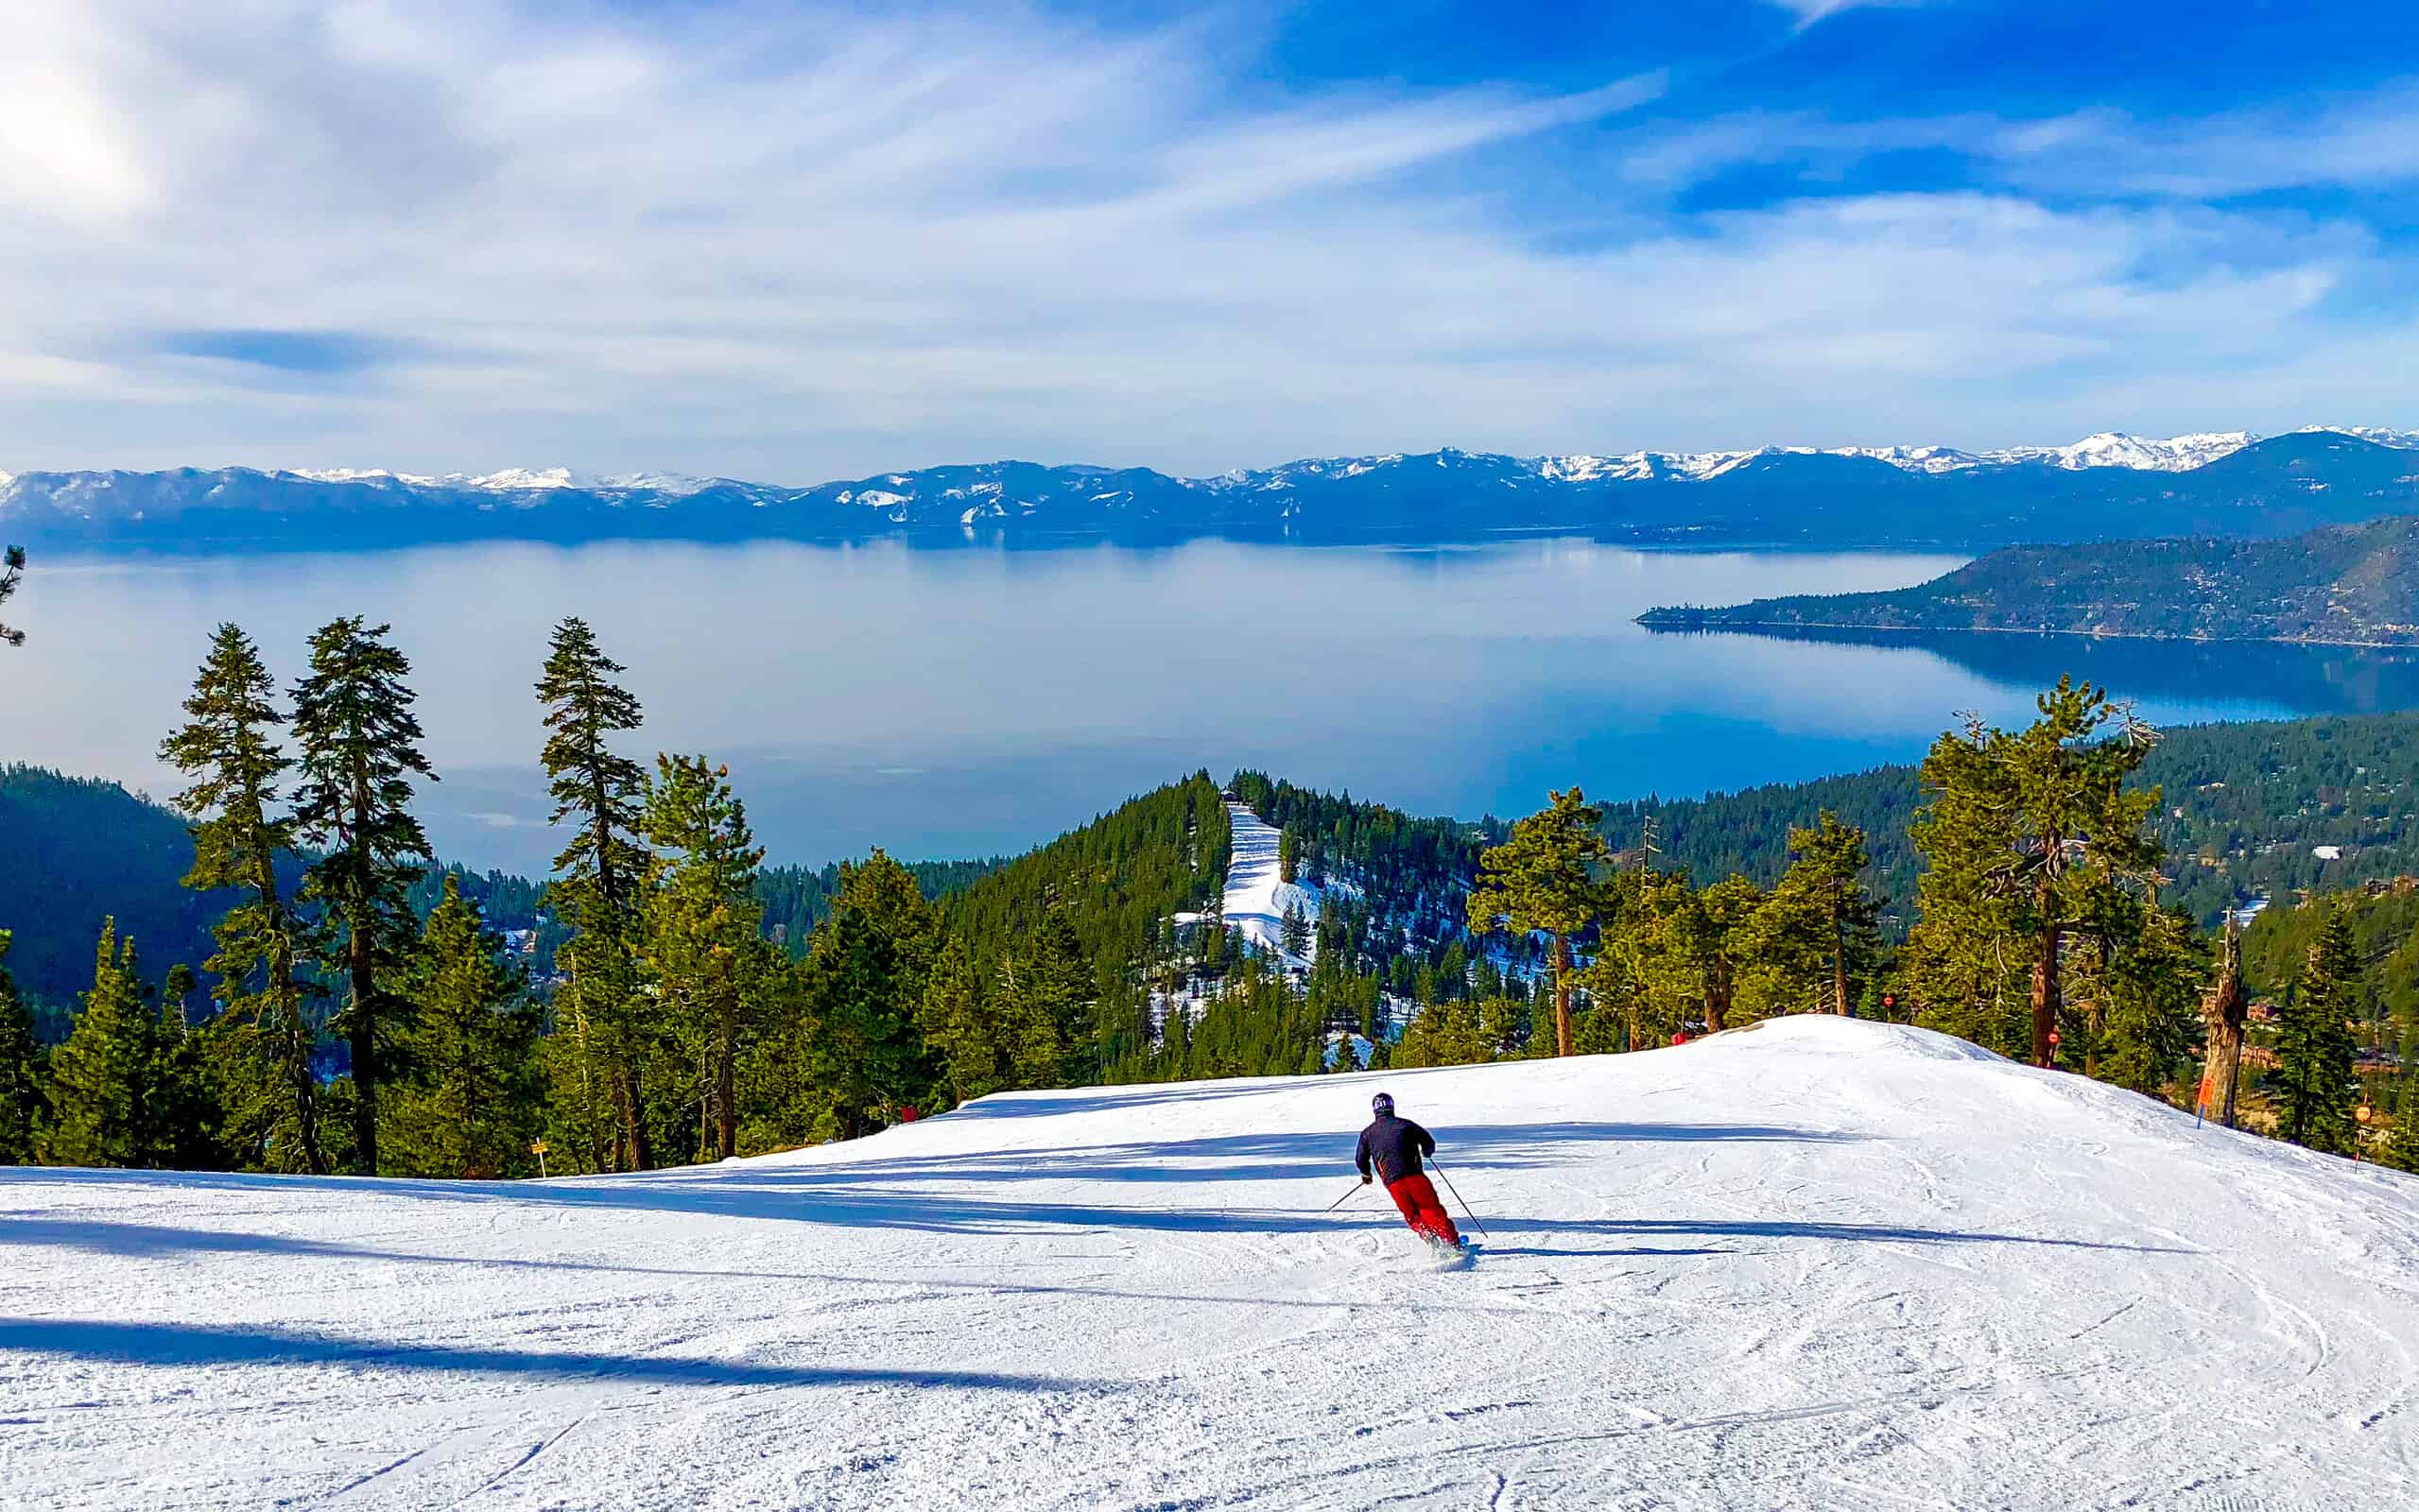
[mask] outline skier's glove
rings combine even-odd
[[[1367,1174],[1363,1174],[1360,1178],[1362,1184],[1371,1184],[1373,1177]]]

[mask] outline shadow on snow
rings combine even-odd
[[[544,1379],[601,1378],[708,1386],[891,1385],[1025,1391],[1114,1389],[1119,1383],[979,1371],[758,1364],[753,1362],[562,1352],[531,1352],[349,1339],[285,1330],[81,1319],[26,1319],[0,1318],[0,1349],[42,1352],[98,1362],[169,1366],[219,1366],[272,1364],[458,1372]]]

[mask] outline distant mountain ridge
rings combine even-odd
[[[1772,598],[1727,608],[1661,608],[1639,617],[1639,623],[1663,629],[1748,629],[2006,630],[2215,640],[2230,639],[2374,645],[2419,645],[2419,516],[2322,528],[2282,540],[2190,539],[2002,548],[1928,583],[1889,592]]]
[[[937,467],[801,488],[657,473],[592,477],[561,469],[438,476],[369,470],[0,472],[0,534],[43,549],[356,548],[496,539],[570,542],[622,538],[701,541],[1098,537],[1157,541],[1204,536],[1305,541],[1460,541],[1510,532],[1566,531],[1646,542],[1983,548],[2015,541],[2181,535],[2271,536],[2419,507],[2419,432],[2315,428],[2264,438],[2230,432],[2151,440],[2109,433],[2069,445],[1971,454],[1932,446],[1529,457],[1460,452],[1311,459],[1199,479],[1150,471],[1007,461]]]

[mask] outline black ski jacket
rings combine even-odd
[[[1356,1167],[1362,1176],[1370,1176],[1374,1160],[1379,1177],[1389,1185],[1406,1176],[1422,1174],[1421,1155],[1434,1155],[1436,1140],[1418,1124],[1388,1115],[1378,1116],[1360,1135],[1356,1159]]]

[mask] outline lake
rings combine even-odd
[[[1806,639],[1649,633],[1629,622],[1650,605],[1906,586],[1957,566],[1956,556],[1650,552],[1552,539],[1462,549],[1314,548],[1205,542],[1163,549],[936,550],[901,546],[474,545],[380,554],[39,560],[8,616],[33,638],[0,660],[0,757],[114,778],[164,797],[177,786],[155,754],[219,619],[242,623],[290,684],[310,628],[343,612],[390,621],[415,665],[428,750],[443,777],[422,804],[431,834],[448,858],[537,872],[551,855],[532,688],[552,623],[568,612],[589,618],[648,713],[631,751],[700,750],[728,763],[774,860],[818,862],[881,845],[910,858],[1015,851],[1186,771],[1251,766],[1428,815],[1523,814],[1574,781],[1597,798],[1694,794],[1913,759],[1963,709],[2015,722],[2062,669],[2095,677],[2160,723],[2419,707],[2419,665],[2409,653],[1980,635]]]

